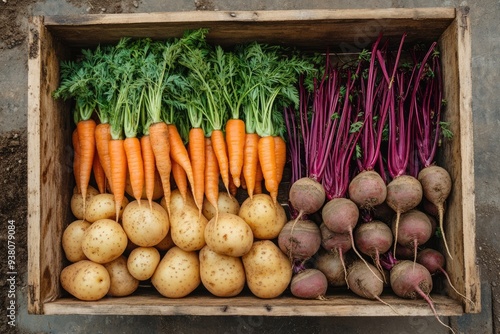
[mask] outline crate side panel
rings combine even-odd
[[[105,314],[136,315],[173,315],[230,316],[242,315],[251,316],[351,316],[392,316],[396,315],[391,308],[376,301],[360,298],[346,292],[327,295],[325,300],[308,300],[287,296],[265,300],[249,295],[245,295],[229,298],[216,298],[206,294],[192,295],[179,299],[171,299],[163,297],[155,293],[135,295],[124,298],[107,298],[94,302],[82,302],[72,298],[63,298],[45,305],[46,314]],[[384,294],[380,297],[390,305],[396,308],[399,316],[433,316],[432,311],[423,299],[411,300],[402,299],[391,294]],[[462,308],[459,303],[447,297],[439,295],[431,295],[438,313],[443,316],[454,316],[462,314]]]
[[[32,195],[37,197],[37,220],[29,224],[34,228],[32,234],[36,233],[39,247],[31,251],[31,255],[37,259],[38,265],[39,302],[43,303],[57,299],[60,294],[59,276],[62,268],[64,258],[61,243],[63,227],[71,218],[70,207],[72,176],[72,162],[73,152],[69,138],[71,138],[71,116],[68,106],[63,103],[52,98],[52,92],[57,88],[59,81],[59,56],[64,48],[56,41],[52,37],[41,23],[39,31],[39,71],[38,101],[33,103],[37,105],[38,110],[33,110],[37,121],[33,123],[33,130],[37,135],[32,137],[34,150],[36,146],[36,161],[32,161],[31,167],[39,169],[36,182],[38,186],[38,192]],[[29,98],[37,99],[36,95]]]
[[[454,11],[448,7],[438,9],[395,9],[373,10],[262,11],[246,12],[196,12],[132,14],[117,17],[116,15],[93,15],[73,17],[47,17],[49,29],[56,35],[72,46],[90,46],[99,43],[115,42],[122,36],[139,37],[147,36],[154,38],[179,37],[187,29],[206,27],[210,29],[209,41],[227,46],[255,40],[266,43],[278,43],[300,47],[304,49],[324,50],[325,47],[334,47],[337,51],[358,50],[363,48],[382,31],[388,37],[400,37],[403,32],[408,32],[408,42],[436,40],[454,18]],[[335,47],[343,43],[343,48]]]
[[[40,205],[41,200],[40,195],[40,89],[41,67],[41,35],[43,28],[40,17],[35,17],[30,20],[29,42],[28,77],[28,185],[28,253],[28,312],[37,314],[41,313],[42,305],[40,295]]]
[[[480,285],[478,271],[475,261],[475,224],[473,150],[471,93],[471,62],[469,21],[459,16],[440,38],[440,48],[442,55],[442,68],[445,85],[444,90],[444,95],[447,105],[443,120],[449,123],[454,136],[452,140],[445,140],[442,149],[442,154],[438,162],[446,167],[453,181],[452,192],[447,202],[445,225],[445,232],[453,259],[448,258],[446,267],[454,286],[472,302],[464,302],[465,312],[470,313],[480,312]],[[463,298],[450,289],[448,293],[458,300]]]

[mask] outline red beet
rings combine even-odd
[[[444,275],[450,287],[459,295],[466,300],[473,304],[472,300],[471,300],[457,290],[453,285],[448,274],[444,268],[445,264],[445,257],[438,251],[430,248],[426,248],[418,253],[417,258],[417,262],[425,267],[432,275],[440,273]]]
[[[356,175],[349,184],[348,192],[349,194],[349,198],[361,208],[371,209],[381,204],[385,201],[387,193],[387,187],[380,174],[372,170],[366,170]]]
[[[398,228],[401,214],[415,208],[422,200],[422,187],[419,181],[414,177],[407,175],[402,175],[392,180],[387,186],[387,194],[386,203],[396,212],[395,223],[395,227],[393,231],[395,239],[393,252],[396,253],[396,246],[398,242]]]
[[[346,272],[345,268],[344,261],[339,252],[328,252],[324,251],[319,253],[314,262],[316,269],[320,270],[324,274],[327,279],[328,283],[332,286],[337,287],[345,286],[347,284],[346,279]]]
[[[399,234],[399,240],[394,241],[405,247],[414,249],[414,258],[416,258],[417,250],[418,246],[427,242],[432,235],[432,225],[427,215],[419,210],[413,209],[401,215],[400,221],[398,226],[395,219],[393,219],[392,226],[393,235]]]
[[[429,271],[422,265],[408,260],[399,261],[390,271],[390,281],[391,287],[395,294],[401,298],[412,299],[423,298],[428,303],[436,318],[440,323],[450,329],[452,329],[440,320],[435,308],[434,304],[430,298],[429,295],[432,290],[433,286],[431,275]]]
[[[291,281],[290,289],[292,294],[296,297],[306,299],[324,299],[328,286],[327,278],[320,270],[309,268],[311,269],[306,269],[294,275]]]
[[[451,192],[452,182],[450,175],[444,168],[436,165],[431,165],[421,170],[418,175],[418,179],[422,186],[423,192],[423,196],[437,207],[438,213],[439,226],[442,234],[445,247],[448,255],[452,258],[450,250],[449,250],[445,235],[443,219],[444,213],[444,204],[450,193]]]
[[[356,246],[361,253],[368,255],[372,258],[378,270],[382,273],[382,268],[380,262],[380,255],[386,252],[391,248],[393,240],[393,235],[391,229],[383,222],[375,220],[371,222],[362,224],[358,226],[354,233],[354,239]]]
[[[315,223],[309,220],[294,220],[286,223],[279,234],[278,239],[278,244],[281,250],[293,260],[306,260],[312,257],[318,251],[321,246],[321,241],[322,241],[320,229]]]

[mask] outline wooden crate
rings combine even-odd
[[[440,156],[440,162],[450,171],[454,186],[449,200],[445,226],[454,260],[447,263],[447,269],[456,288],[473,302],[467,304],[452,290],[449,295],[432,294],[439,315],[451,316],[480,312],[480,284],[475,249],[474,180],[471,96],[471,57],[470,24],[466,12],[449,8],[426,8],[422,9],[333,10],[278,11],[192,12],[33,17],[30,24],[29,59],[28,162],[29,284],[29,312],[33,314],[94,314],[219,315],[318,316],[393,316],[393,311],[379,302],[362,299],[347,291],[330,293],[325,300],[301,300],[286,294],[276,299],[263,300],[246,293],[233,298],[216,298],[200,290],[183,299],[169,299],[161,296],[152,289],[141,289],[132,296],[123,298],[105,298],[96,302],[83,302],[66,296],[58,281],[64,262],[61,240],[63,229],[73,219],[69,207],[73,181],[71,170],[71,144],[72,119],[68,104],[53,100],[51,93],[58,85],[59,62],[72,56],[82,47],[90,47],[102,43],[115,42],[122,36],[163,38],[181,35],[185,29],[210,27],[209,41],[225,45],[254,41],[291,45],[311,50],[323,50],[327,47],[339,52],[352,52],[368,47],[381,31],[387,37],[399,38],[404,31],[408,33],[408,42],[427,42],[438,40],[442,56],[446,99],[448,103],[445,120],[451,122],[454,139],[446,143]],[[423,300],[404,300],[385,292],[382,298],[397,309],[401,316],[428,316],[433,314]]]

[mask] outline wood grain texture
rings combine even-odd
[[[440,49],[442,50],[443,74],[445,84],[444,93],[447,104],[444,121],[450,122],[454,137],[452,141],[446,141],[442,150],[443,154],[439,162],[445,166],[451,174],[453,182],[453,189],[447,204],[446,219],[445,224],[446,234],[450,240],[451,251],[454,256],[453,260],[447,258],[447,270],[456,288],[474,303],[464,302],[464,308],[466,313],[477,313],[481,310],[479,269],[476,263],[475,234],[475,193],[473,149],[472,103],[471,49],[470,30],[470,23],[468,17],[459,12],[456,19],[443,34],[440,40]],[[450,291],[450,295],[460,301],[461,297]]]
[[[395,308],[399,314],[394,313],[389,307],[379,302],[361,298],[348,293],[328,294],[325,300],[306,300],[287,295],[271,299],[260,299],[247,293],[231,298],[217,298],[201,291],[180,299],[171,299],[163,297],[156,293],[149,291],[123,298],[105,298],[95,302],[84,302],[71,298],[62,298],[54,302],[46,303],[44,307],[45,314],[105,314],[136,315],[193,315],[232,316],[236,315],[259,316],[366,316],[434,316],[426,302],[421,299],[417,300],[407,300],[399,298],[391,294],[384,294],[380,297]],[[439,295],[432,295],[438,313],[443,316],[452,316],[462,314],[462,308],[459,303],[449,298]]]
[[[110,14],[74,16],[58,16],[46,17],[45,24],[50,31],[68,45],[78,47],[117,42],[121,36],[159,38],[180,37],[185,30],[203,27],[209,28],[208,40],[223,46],[229,46],[255,40],[264,43],[275,43],[307,49],[324,51],[327,46],[338,52],[356,52],[368,46],[369,41],[375,38],[383,30],[385,37],[400,37],[403,32],[408,32],[407,42],[436,40],[456,15],[453,8],[419,8],[421,9],[331,10],[316,10],[256,11],[202,11],[164,13]]]
[[[59,61],[65,52],[44,27],[42,18],[32,18],[30,30],[30,43],[28,101],[28,239],[29,250],[28,265],[29,311],[35,313],[43,313],[43,303],[58,298],[60,293],[59,275],[62,269],[64,256],[61,247],[61,238],[64,227],[72,220],[69,205],[72,193],[72,148],[69,140],[71,133],[71,115],[68,104],[56,101],[50,96],[59,84]]]

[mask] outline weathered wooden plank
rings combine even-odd
[[[442,56],[443,79],[445,83],[444,96],[447,102],[447,110],[444,115],[444,120],[450,123],[454,136],[453,140],[445,142],[439,163],[446,167],[452,176],[453,188],[449,199],[446,214],[445,229],[453,259],[447,258],[447,270],[455,287],[473,302],[463,301],[461,297],[449,289],[450,295],[464,302],[465,313],[480,313],[480,284],[478,268],[476,264],[475,237],[474,180],[472,117],[471,55],[470,24],[467,16],[461,13],[443,34],[440,40],[440,48]]]
[[[43,303],[40,297],[40,252],[41,248],[40,231],[41,212],[40,208],[41,204],[40,191],[41,182],[40,173],[40,109],[41,57],[41,45],[40,34],[43,29],[42,23],[40,17],[34,17],[30,22],[28,68],[29,66],[28,79],[28,115],[27,119],[28,133],[28,186],[28,193],[27,197],[28,205],[28,233],[27,238],[28,246],[28,312],[37,314],[41,313]]]
[[[116,15],[111,14],[75,16],[54,16],[46,18],[46,25],[56,36],[72,46],[91,46],[97,43],[113,43],[123,36],[136,37],[149,37],[157,39],[181,36],[185,30],[205,27],[211,29],[208,38],[211,42],[226,46],[257,40],[264,43],[280,43],[286,45],[291,45],[305,49],[322,50],[328,47],[341,51],[362,49],[382,31],[386,37],[400,37],[404,31],[408,33],[408,42],[436,40],[454,18],[456,12],[451,8],[417,9],[339,10],[279,11],[228,11],[124,14]]]
[[[427,303],[422,300],[406,300],[390,295],[382,295],[382,299],[397,310],[397,314],[389,307],[379,302],[360,298],[345,293],[338,295],[329,295],[326,300],[305,300],[287,296],[266,300],[248,295],[229,298],[217,298],[204,295],[196,295],[178,299],[169,299],[156,294],[147,294],[135,295],[124,298],[107,298],[94,302],[84,302],[71,298],[60,299],[55,302],[46,303],[44,307],[45,314],[110,314],[133,315],[205,315],[221,316],[225,315],[278,316],[415,316],[432,316],[433,314]],[[439,295],[432,295],[433,300],[440,315],[445,316],[454,316],[462,314],[462,308],[459,303],[449,298]]]
[[[71,221],[70,200],[72,194],[70,190],[72,166],[72,148],[67,138],[71,138],[71,115],[66,104],[55,101],[51,95],[59,83],[59,52],[61,48],[44,27],[42,18],[33,18],[30,33],[29,82],[29,111],[28,115],[29,141],[28,167],[29,233],[29,269],[30,309],[35,313],[42,313],[42,304],[47,301],[55,300],[60,294],[59,276],[63,265],[63,255],[61,249],[61,238],[63,229],[66,223]]]

